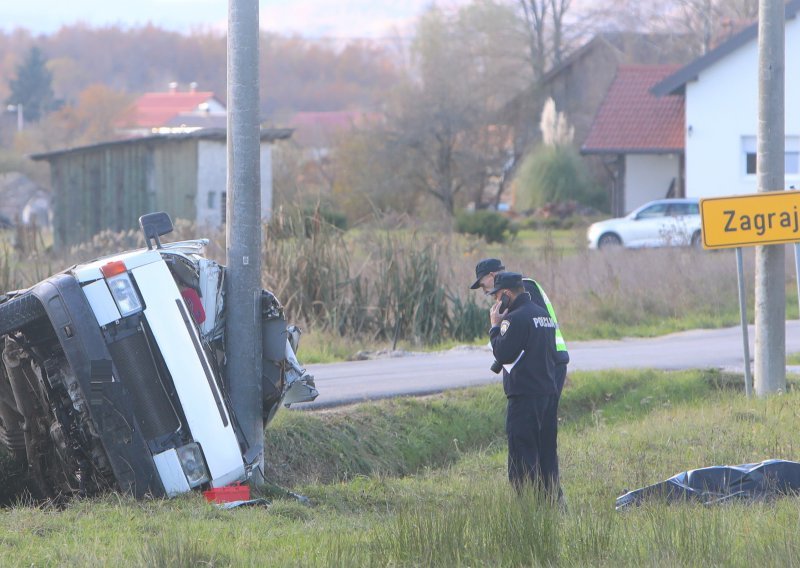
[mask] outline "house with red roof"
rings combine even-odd
[[[613,215],[622,215],[651,200],[667,197],[684,197],[684,101],[682,97],[658,97],[651,92],[652,87],[679,69],[677,65],[624,65],[618,67],[616,75],[593,121],[588,134],[581,148],[582,154],[600,156],[612,172],[611,207]]]
[[[142,95],[136,100],[126,117],[125,126],[121,130],[124,134],[145,136],[155,134],[176,134],[190,132],[204,128],[225,128],[227,120],[226,106],[212,91],[197,91],[197,83],[191,83],[188,90],[180,91],[177,83],[171,83],[168,92],[149,92]]]
[[[758,23],[753,23],[710,51],[672,73],[653,87],[652,92],[663,99],[685,99],[685,115],[683,130],[685,158],[685,192],[688,197],[707,197],[755,193],[757,189],[756,167],[758,120]],[[800,0],[792,0],[785,5],[784,90],[785,103],[784,144],[784,187],[800,187],[800,104],[800,39]]]
[[[758,22],[742,29],[703,55],[680,67],[620,67],[581,148],[582,154],[601,156],[613,174],[612,213],[621,215],[652,199],[674,196],[703,197],[756,193],[757,189],[756,167],[758,118]],[[794,104],[800,97],[800,0],[791,0],[785,4],[785,116],[784,187],[800,187],[800,106]]]

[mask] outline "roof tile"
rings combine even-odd
[[[596,115],[589,133],[581,151],[585,153],[654,153],[683,151],[685,143],[684,134],[685,105],[683,96],[671,96],[657,97],[650,92],[651,87],[677,70],[679,65],[629,65],[618,67],[617,75]]]
[[[207,91],[198,91],[194,92],[152,92],[143,94],[135,103],[131,117],[135,125],[146,127],[158,127],[166,125],[172,118],[179,114],[194,111],[203,103],[216,98],[213,92]]]

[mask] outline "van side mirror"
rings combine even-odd
[[[162,246],[159,237],[173,231],[173,225],[169,215],[165,212],[155,212],[140,216],[139,221],[140,226],[144,234],[145,240],[148,250],[152,250],[151,239],[155,242],[155,247],[159,250]]]

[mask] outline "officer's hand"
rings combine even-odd
[[[507,314],[508,313],[508,309],[500,313],[500,308],[501,302],[497,301],[490,309],[490,322],[492,327],[499,326],[502,321]]]

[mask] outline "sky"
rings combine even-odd
[[[150,23],[186,34],[196,28],[225,30],[228,0],[0,0],[0,29],[8,31],[20,26],[36,33],[52,33],[63,25],[81,22],[94,26],[117,24],[130,27]],[[405,33],[431,0],[259,0],[261,28],[285,34],[297,34],[311,38],[374,38]],[[468,0],[449,0],[449,3],[464,4]]]

